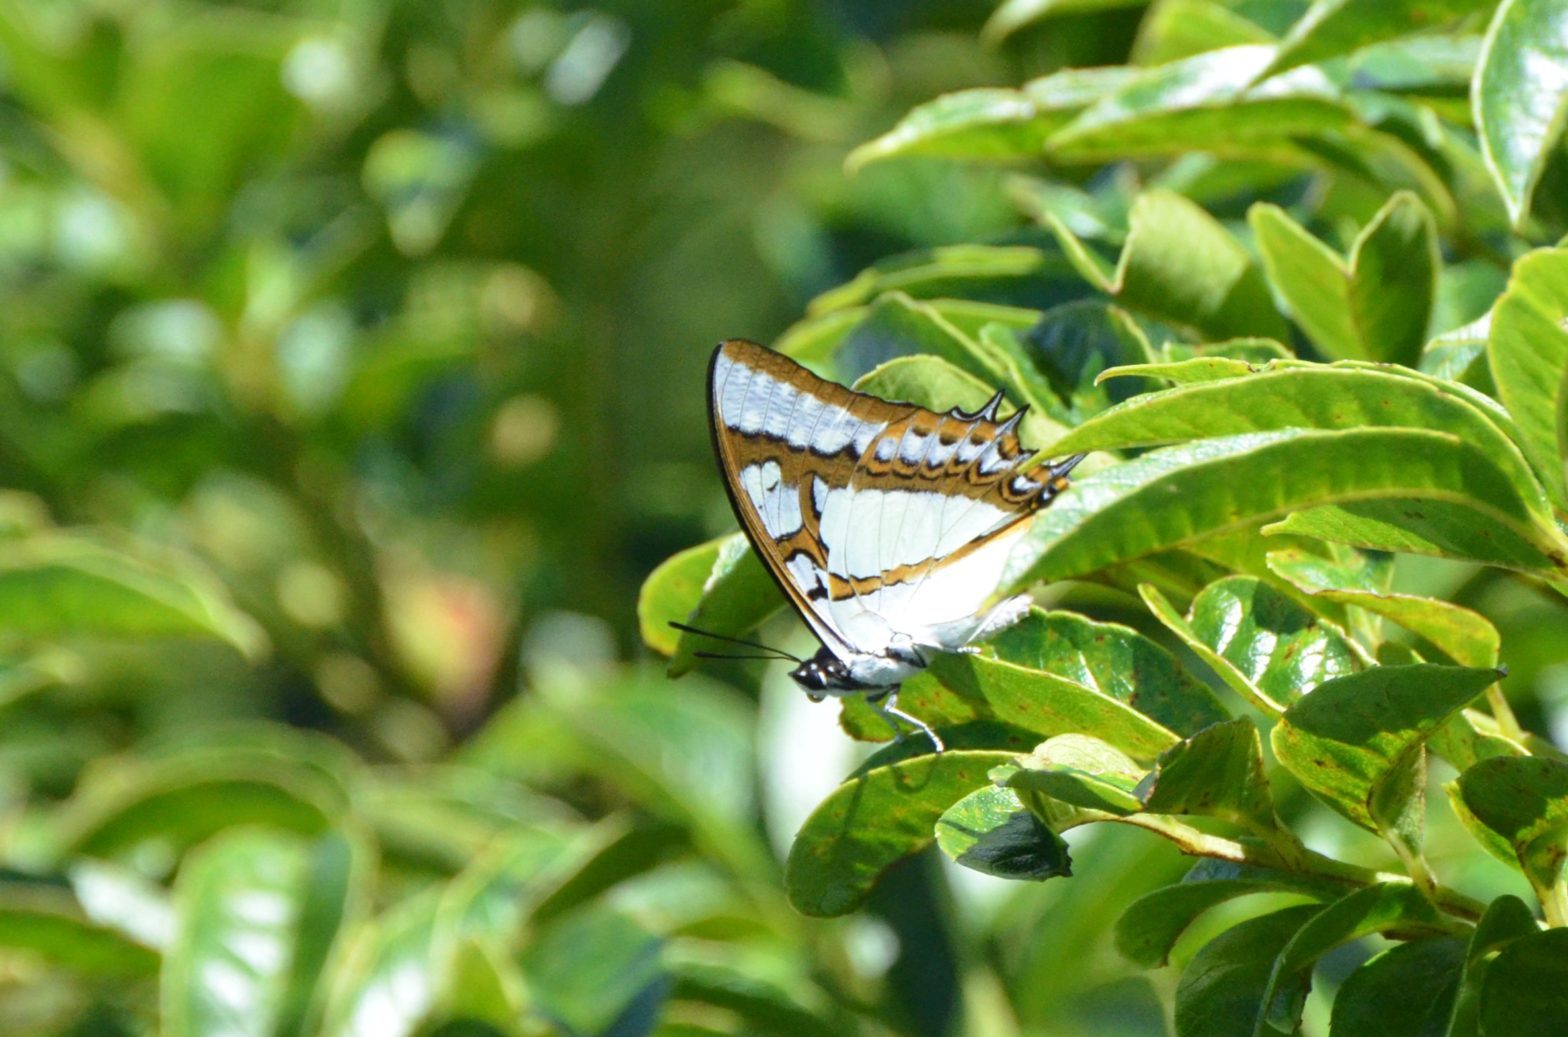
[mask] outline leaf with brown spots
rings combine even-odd
[[[1548,909],[1559,911],[1568,906],[1559,884],[1568,852],[1568,764],[1548,758],[1498,757],[1476,763],[1447,788],[1459,814],[1484,847],[1508,863],[1521,868]]]
[[[936,838],[943,852],[957,863],[985,874],[1001,878],[1038,881],[1071,874],[1071,862],[1065,841],[1025,806],[1012,789],[988,785],[965,796],[941,815],[936,826]]]
[[[1155,767],[1138,786],[1137,794],[1146,812],[1217,817],[1236,823],[1254,832],[1268,832],[1278,827],[1264,770],[1259,733],[1250,720],[1238,719],[1207,728],[1162,754]]]
[[[1417,771],[1424,771],[1424,744],[1441,726],[1500,676],[1494,669],[1419,665],[1385,666],[1327,681],[1290,707],[1270,735],[1276,756],[1315,796],[1352,821],[1372,831],[1383,833],[1402,855],[1412,850],[1412,838],[1418,838],[1422,787]]]
[[[1119,624],[1092,621],[1074,613],[1034,609],[1023,620],[994,637],[992,643],[998,659],[1054,674],[1123,702],[1174,733],[1187,736],[1229,717],[1210,689],[1186,671],[1170,652],[1143,634]]]
[[[1013,759],[1013,752],[951,748],[943,754],[927,754],[891,763],[871,761],[869,766],[829,795],[803,824],[788,855],[785,878],[789,902],[800,912],[817,917],[846,914],[861,905],[882,873],[899,860],[922,849],[933,840],[935,823],[949,807],[974,790],[989,785],[988,771]]]

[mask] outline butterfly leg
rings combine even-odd
[[[867,701],[878,714],[886,720],[895,733],[895,740],[902,740],[906,731],[896,722],[900,720],[927,736],[938,754],[945,752],[945,744],[932,728],[920,719],[897,708],[897,688],[885,696],[874,700],[868,697]]]

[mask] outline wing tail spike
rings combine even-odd
[[[1087,455],[1083,452],[1043,466],[1044,486],[1042,493],[1042,500],[1047,503],[1068,488],[1069,482],[1068,476]]]
[[[1066,478],[1087,455],[1086,453],[1078,453],[1053,463],[1048,466],[1049,473],[1052,478]]]
[[[997,417],[997,411],[1004,397],[1003,390],[998,390],[992,398],[978,411],[972,417],[994,422]]]
[[[1029,405],[1026,404],[1018,409],[1005,421],[999,425],[997,433],[999,437],[1015,431],[1029,410]]]

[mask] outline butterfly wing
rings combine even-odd
[[[841,658],[884,652],[896,634],[940,648],[957,648],[974,635],[1015,537],[1023,532],[1027,519],[1061,484],[1060,478],[1038,480],[1018,470],[1028,457],[1015,432],[1021,413],[1001,423],[995,420],[1000,394],[979,412],[938,412],[857,393],[817,377],[787,358],[748,341],[732,340],[717,348],[710,369],[710,416],[715,445],[735,513],[770,572],[819,639]]]
[[[843,659],[861,650],[826,607],[829,557],[820,526],[826,490],[847,487],[854,467],[871,442],[900,414],[896,407],[818,378],[787,358],[743,339],[721,343],[712,358],[709,375],[710,428],[732,506],[751,543],[790,602],[822,642]]]
[[[1020,470],[1031,458],[1016,434],[1022,411],[1002,422],[994,420],[1000,395],[980,411],[938,413],[915,407],[876,436],[855,467],[841,505],[831,499],[825,525],[832,572],[842,573],[852,596],[830,595],[836,611],[861,610],[917,643],[949,650],[965,645],[979,629],[1015,539],[1028,528],[1025,520],[1048,501],[1061,484],[1048,472],[1042,480]]]

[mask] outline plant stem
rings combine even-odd
[[[1545,889],[1539,891],[1543,911],[1547,924],[1551,927],[1568,927],[1568,883],[1560,879]]]
[[[1487,688],[1485,694],[1493,717],[1497,722],[1499,729],[1504,736],[1517,743],[1523,745],[1526,741],[1526,735],[1499,685],[1493,684]]]
[[[1205,833],[1163,815],[1136,814],[1113,819],[1155,832],[1176,843],[1184,853],[1277,869],[1359,887],[1380,883],[1410,883],[1412,878],[1397,873],[1383,872],[1331,858],[1303,846],[1285,854],[1277,846],[1243,842]],[[1472,922],[1479,920],[1486,907],[1485,903],[1441,885],[1429,875],[1420,885],[1434,905],[1453,916]],[[1561,907],[1568,918],[1568,893]]]

